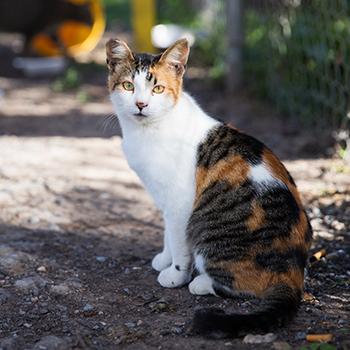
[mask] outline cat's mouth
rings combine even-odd
[[[139,117],[148,117],[146,115],[141,112],[137,112],[139,113],[134,113],[134,116]]]

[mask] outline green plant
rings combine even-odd
[[[74,67],[69,67],[66,71],[63,77],[59,78],[55,80],[52,86],[52,89],[56,92],[62,92],[64,91],[76,89],[80,84],[80,76],[78,70]]]

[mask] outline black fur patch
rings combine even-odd
[[[258,253],[255,258],[256,264],[261,268],[269,270],[273,272],[282,273],[286,272],[292,268],[296,268],[302,270],[304,269],[306,265],[307,255],[305,249],[297,248],[290,248],[286,251],[282,251],[272,250],[265,252]]]
[[[260,163],[262,158],[262,154],[265,147],[261,142],[250,136],[240,132],[237,130],[225,125],[221,125],[210,132],[205,141],[200,144],[198,149],[197,166],[202,166],[208,168],[214,165],[219,161],[233,155],[239,155],[250,164],[255,165]]]
[[[301,294],[299,290],[292,289],[286,285],[283,284],[274,286],[262,300],[260,305],[256,311],[249,314],[228,314],[224,313],[220,310],[214,309],[203,309],[199,310],[195,313],[192,325],[192,333],[199,334],[209,338],[218,338],[235,337],[247,332],[261,332],[265,333],[288,322],[296,313],[301,299]]]
[[[135,60],[133,65],[135,70],[134,75],[135,73],[139,73],[142,71],[147,71],[157,63],[158,63],[161,56],[162,55],[154,55],[145,53],[141,53],[139,54],[134,54],[134,56]],[[147,80],[151,80],[153,78],[151,78]]]

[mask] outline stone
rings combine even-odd
[[[108,259],[106,257],[102,256],[96,256],[96,259],[97,261],[102,263],[106,261]]]
[[[24,270],[24,266],[28,259],[27,259],[26,255],[21,252],[17,252],[12,249],[12,248],[5,245],[0,245],[0,271],[6,274],[19,274],[23,272]]]
[[[68,344],[66,340],[53,335],[49,335],[44,337],[38,342],[34,345],[33,350],[65,350],[69,348]]]
[[[39,266],[37,269],[38,272],[47,272],[47,270],[45,266]]]
[[[87,304],[83,307],[83,311],[86,312],[90,312],[94,310],[94,308],[91,304]]]
[[[25,292],[29,292],[31,291],[35,293],[38,293],[38,289],[41,288],[45,287],[47,285],[47,281],[44,279],[38,276],[34,276],[32,277],[26,277],[18,280],[13,284],[16,288]]]
[[[264,335],[258,335],[248,334],[244,337],[243,342],[243,343],[250,344],[270,343],[277,339],[277,336],[273,333],[268,333]]]
[[[293,348],[286,342],[282,342],[283,341],[279,342],[273,342],[273,349],[278,350],[290,350]]]
[[[52,286],[50,289],[51,292],[56,295],[68,295],[70,293],[70,289],[66,284],[62,283],[62,284]]]

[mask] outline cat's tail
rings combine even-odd
[[[284,284],[279,284],[269,289],[264,295],[258,308],[250,314],[226,314],[222,311],[217,309],[201,309],[196,312],[193,321],[192,332],[198,334],[209,337],[236,337],[245,332],[267,332],[276,327],[281,326],[293,318],[297,311],[301,300],[301,291]]]

